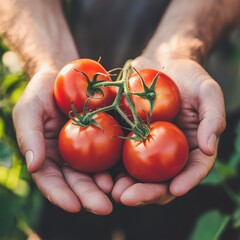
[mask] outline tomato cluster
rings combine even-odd
[[[133,177],[144,182],[160,182],[170,179],[179,173],[185,165],[188,158],[188,144],[185,135],[173,122],[181,107],[181,100],[179,91],[174,81],[164,74],[154,69],[144,69],[138,72],[133,70],[129,63],[122,69],[117,80],[113,81],[110,75],[99,62],[89,59],[79,59],[65,65],[56,77],[54,92],[56,102],[61,111],[70,117],[68,121],[63,127],[59,135],[59,151],[64,160],[73,168],[82,172],[91,173],[108,170],[122,158],[126,171]],[[121,125],[127,125],[128,132],[124,135]],[[124,124],[120,123],[124,119]]]

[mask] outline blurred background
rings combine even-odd
[[[240,239],[240,189],[239,185],[240,175],[239,167],[240,163],[240,61],[240,28],[236,28],[229,37],[222,40],[206,61],[205,66],[209,73],[218,80],[225,92],[227,115],[227,127],[220,140],[218,159],[212,171],[204,181],[187,195],[176,200],[165,206],[150,206],[138,208],[129,208],[115,204],[113,213],[105,217],[100,217],[83,211],[77,214],[66,213],[49,203],[41,194],[36,187],[27,171],[25,163],[17,147],[11,114],[13,107],[20,97],[29,79],[22,69],[21,63],[15,53],[9,50],[7,45],[0,39],[0,240],[35,240],[39,239],[54,240],[73,240],[77,239],[88,240],[137,240],[146,239],[153,240],[157,239],[170,240],[211,240],[218,239],[235,240]]]

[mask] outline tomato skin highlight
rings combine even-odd
[[[185,165],[187,161],[188,157],[188,143],[186,138],[182,131],[175,125],[169,122],[158,121],[151,124],[150,127],[150,134],[145,141],[130,140],[126,140],[123,147],[123,151],[122,156],[124,165],[128,173],[135,178],[143,182],[162,182],[170,179],[177,175],[181,171]],[[133,131],[127,136],[130,137],[134,136]]]
[[[101,73],[107,75],[105,76],[99,75],[96,80],[112,81],[109,75],[103,66],[99,62],[89,59],[78,59],[67,64],[61,69],[56,78],[54,88],[54,96],[57,104],[63,113],[67,115],[72,110],[71,103],[73,103],[78,112],[82,112],[85,103],[88,97],[87,92],[87,88],[88,84],[85,76],[79,72],[83,72],[89,77],[90,81],[96,73]],[[93,97],[89,100],[88,105],[89,110],[94,110],[98,108],[103,107],[110,105],[114,101],[116,94],[116,89],[113,87],[101,87],[102,92],[103,90],[104,95],[98,94],[100,93],[95,93]]]
[[[150,117],[150,104],[148,100],[136,95],[131,94],[131,98],[135,106],[136,111],[139,117],[146,122],[148,117],[152,122],[159,121],[172,121],[176,116],[180,109],[181,103],[180,93],[178,88],[174,81],[169,77],[165,74],[161,72],[158,78],[155,88],[156,97],[155,97],[153,110],[151,120]],[[147,87],[150,87],[155,77],[158,73],[160,72],[154,69],[143,69],[138,72],[131,75],[128,82],[128,85],[130,92],[135,92],[140,93],[144,91],[144,90],[139,74],[141,75]],[[120,105],[121,109],[132,119],[133,119],[131,111],[128,103],[125,97],[122,97]]]
[[[61,155],[66,162],[74,169],[87,173],[91,173],[100,172],[108,169],[112,167],[120,159],[122,150],[123,143],[123,139],[117,136],[123,136],[122,130],[117,121],[112,117],[106,113],[98,113],[93,117],[96,122],[102,127],[100,128],[94,125],[90,125],[86,127],[83,127],[73,124],[72,120],[70,120],[65,124],[60,132],[58,141],[59,149]]]

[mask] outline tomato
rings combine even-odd
[[[80,171],[89,173],[94,172],[98,172],[106,170],[113,166],[119,159],[121,155],[122,147],[123,143],[123,139],[116,136],[124,136],[121,128],[117,122],[113,117],[106,113],[98,113],[92,118],[102,127],[100,128],[94,125],[90,125],[86,127],[82,127],[77,125],[73,123],[71,119],[64,125],[60,132],[58,141],[59,149],[61,155],[66,162],[73,168]]]
[[[135,178],[143,182],[161,182],[170,179],[180,172],[186,163],[188,156],[188,144],[185,136],[181,130],[177,126],[170,122],[158,121],[150,124],[150,133],[145,141],[141,141],[130,139],[126,140],[124,144],[123,149],[122,156],[124,165],[129,174]],[[132,137],[135,135],[131,132],[127,137]]]
[[[173,120],[176,116],[180,108],[181,103],[180,94],[177,86],[174,81],[165,74],[161,72],[157,80],[155,87],[155,96],[152,115],[151,122],[160,121],[169,121]],[[140,93],[144,91],[143,85],[141,79],[138,74],[140,74],[149,89],[155,77],[159,72],[159,71],[152,69],[144,69],[130,76],[128,83],[129,90],[132,92]],[[135,106],[137,114],[140,118],[146,122],[147,118],[150,118],[150,102],[146,99],[136,95],[131,94],[131,98]],[[124,96],[121,100],[120,105],[121,109],[132,119],[132,114],[127,101]]]
[[[79,59],[69,63],[62,68],[57,76],[55,81],[54,92],[55,99],[57,104],[64,114],[68,114],[72,110],[71,105],[72,102],[78,112],[82,112],[85,103],[88,97],[87,92],[88,83],[86,77],[80,72],[84,72],[88,77],[91,80],[96,73],[100,73],[105,74],[105,76],[101,75],[97,76],[97,81],[101,80],[108,81],[112,81],[109,75],[102,65],[98,62],[90,59]],[[99,92],[95,92],[90,100],[89,99],[88,106],[89,110],[95,110],[95,109],[109,105],[114,101],[116,94],[116,89],[113,87],[101,87],[103,94]]]

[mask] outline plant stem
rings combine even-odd
[[[110,81],[106,81],[100,82],[95,83],[92,87],[95,88],[103,87],[112,86],[121,87],[123,84],[123,80],[119,81],[113,82]]]
[[[131,111],[133,116],[134,122],[136,126],[139,126],[139,119],[136,112],[134,104],[131,99],[130,96],[130,92],[128,86],[128,80],[131,68],[131,62],[130,60],[126,62],[124,67],[123,70],[123,75],[122,79],[124,80],[124,94],[127,100]]]
[[[117,81],[112,82],[110,81],[101,81],[97,82],[92,85],[92,88],[95,89],[102,87],[108,87],[113,86],[118,87],[117,95],[114,100],[114,101],[111,105],[100,108],[95,110],[91,112],[87,112],[86,108],[85,110],[82,117],[78,117],[78,119],[83,125],[88,124],[89,121],[95,114],[108,111],[114,109],[119,113],[119,114],[131,128],[134,133],[142,140],[145,140],[148,135],[148,133],[147,129],[144,124],[139,120],[134,104],[131,99],[130,94],[131,94],[128,87],[128,82],[129,76],[131,73],[132,68],[131,65],[131,60],[128,60],[125,64],[122,70],[119,75],[121,77],[118,77]],[[119,105],[121,100],[121,95],[125,96],[128,103],[133,116],[134,121],[132,122],[120,107]]]
[[[228,184],[225,183],[224,182],[222,186],[225,192],[226,192],[229,197],[234,203],[235,204],[238,206],[240,205],[240,200],[237,194],[230,188]]]

